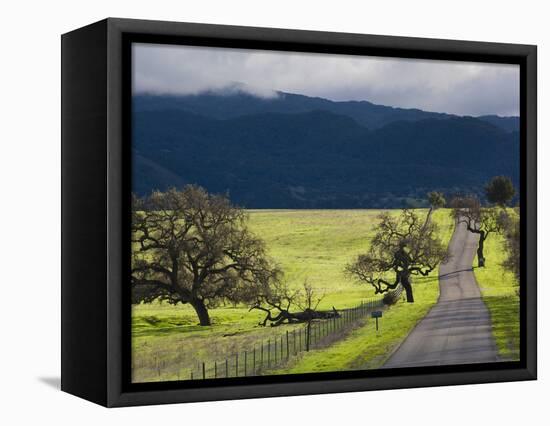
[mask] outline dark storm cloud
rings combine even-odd
[[[141,44],[134,45],[134,93],[195,94],[209,90],[230,92],[236,90],[242,90],[263,97],[276,96],[276,90],[326,98],[338,101],[349,100],[366,100],[378,104],[474,116],[486,114],[519,115],[519,67],[514,65],[501,65],[459,62],[419,60],[263,51]]]

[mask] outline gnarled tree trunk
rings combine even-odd
[[[401,284],[405,290],[406,294],[406,301],[409,303],[414,303],[414,299],[412,286],[410,280],[410,275],[406,273],[402,273],[401,276],[401,281],[400,279]]]
[[[194,309],[199,319],[199,322],[201,326],[209,326],[211,325],[211,321],[210,319],[208,310],[205,305],[203,300],[201,299],[195,299],[189,302]]]
[[[479,235],[479,239],[477,252],[478,262],[478,267],[483,267],[485,266],[484,249],[484,242],[486,238],[486,235],[484,231],[480,231]]]

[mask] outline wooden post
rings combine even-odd
[[[226,357],[225,362],[225,375],[227,379],[229,376],[228,364],[228,360]]]
[[[264,348],[263,341],[261,345],[261,350],[260,365],[260,369],[263,369],[264,361]]]
[[[298,338],[299,342],[299,350],[301,353],[302,349],[302,330],[300,327],[299,332],[299,340]]]
[[[306,332],[306,351],[309,351],[311,342],[311,321],[308,321]]]
[[[244,359],[244,375],[246,378],[247,374],[247,352],[245,349],[244,356],[245,354]]]
[[[236,361],[235,365],[236,377],[238,377],[238,351],[235,356],[235,361]]]
[[[319,341],[319,331],[320,325],[319,322],[315,328],[314,337],[315,335],[315,343],[318,343]]]
[[[217,378],[217,363],[215,360],[214,365],[214,378]]]
[[[281,351],[280,357],[280,361],[284,360],[283,359],[283,351],[284,347],[283,336],[281,336],[280,339],[280,353]]]
[[[315,324],[313,324],[313,344],[317,343],[319,340],[319,325],[315,326]]]
[[[279,339],[275,338],[274,341],[274,363],[277,364],[277,340]]]
[[[289,333],[287,329],[286,334],[286,338],[287,354],[287,360],[289,357]]]
[[[202,375],[204,380],[206,378],[205,369],[205,364],[206,363],[202,362]]]
[[[293,333],[293,353],[296,354],[296,333],[294,328]]]
[[[270,367],[270,362],[271,360],[270,361],[271,355],[270,357],[271,351],[271,347],[270,349],[271,343],[270,345],[270,340],[268,340],[268,349],[267,347],[268,353],[268,367]]]
[[[253,375],[257,374],[256,373],[256,349],[254,344],[253,353]]]

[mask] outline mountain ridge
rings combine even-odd
[[[368,129],[349,116],[324,110],[318,110],[299,113],[260,113],[221,119],[188,112],[181,109],[134,110],[133,129],[133,149],[134,163],[133,190],[142,196],[154,189],[163,190],[170,186],[180,186],[185,183],[197,183],[216,193],[229,192],[234,203],[250,208],[391,208],[418,204],[429,190],[440,190],[447,193],[479,191],[489,178],[497,174],[508,174],[517,183],[519,171],[519,135],[516,131],[508,132],[488,122],[472,117],[451,117],[445,120],[435,118],[413,121],[394,121],[380,128]]]
[[[405,108],[374,104],[366,100],[334,101],[318,97],[311,97],[303,95],[278,91],[276,97],[268,98],[259,97],[242,91],[238,91],[230,94],[219,94],[215,92],[205,92],[200,94],[186,95],[160,95],[142,94],[134,95],[133,102],[134,111],[140,111],[170,109],[184,110],[213,118],[227,119],[247,115],[253,115],[264,112],[276,112],[290,114],[315,110],[324,110],[348,116],[356,120],[360,124],[369,128],[378,128],[395,121],[417,121],[421,119],[432,118],[444,119],[454,117],[460,117],[459,115],[437,112],[426,111],[416,108]],[[507,131],[519,130],[519,117],[502,117],[495,115],[485,115],[477,117]]]

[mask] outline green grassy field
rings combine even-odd
[[[519,341],[520,337],[519,324],[519,289],[517,281],[513,273],[505,269],[502,265],[506,255],[504,248],[504,237],[499,234],[491,234],[485,242],[484,252],[486,263],[484,268],[474,268],[475,274],[483,299],[487,306],[491,316],[493,331],[500,357],[504,360],[519,360]],[[477,266],[477,256],[473,263]]]
[[[385,309],[379,324],[379,333],[376,332],[374,320],[363,320],[360,326],[354,328],[346,338],[334,344],[329,347],[304,353],[284,368],[274,371],[274,373],[281,374],[331,371],[347,369],[370,369],[379,368],[393,351],[397,347],[437,301],[439,296],[438,270],[430,277],[415,277],[413,284],[415,303],[409,304],[401,300],[396,304]],[[447,245],[454,228],[453,221],[449,216],[448,209],[434,211],[432,218],[440,227],[441,238]]]
[[[284,270],[286,280],[292,285],[300,286],[305,279],[324,297],[318,309],[330,309],[333,305],[338,309],[349,308],[374,295],[372,287],[356,283],[344,276],[343,269],[357,254],[366,251],[379,210],[257,210],[250,212],[250,228],[265,240],[269,253]],[[190,374],[189,368],[198,362],[219,360],[243,347],[249,347],[260,339],[266,340],[296,327],[290,326],[274,328],[257,326],[263,315],[256,311],[249,312],[246,307],[224,307],[211,310],[212,326],[199,327],[194,311],[186,305],[173,306],[159,303],[134,305],[132,309],[133,382],[188,379]],[[323,349],[313,351],[293,364],[286,372],[337,370],[352,368],[376,368],[395,345],[399,343],[435,302],[439,294],[437,272],[431,277],[415,281],[415,304],[398,303],[384,314],[383,331],[377,335],[369,324],[346,331],[346,338]],[[452,232],[452,223],[446,210],[434,212],[433,219],[442,226],[442,238],[447,242]]]

